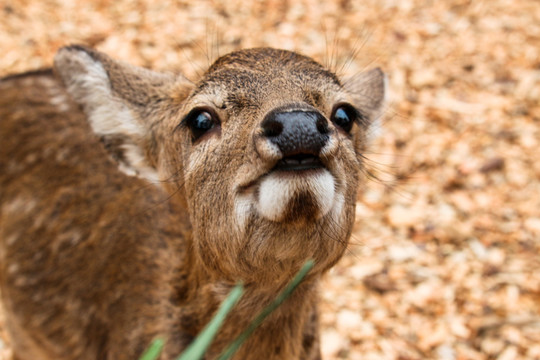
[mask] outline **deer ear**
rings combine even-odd
[[[378,120],[381,115],[386,98],[386,76],[380,68],[376,68],[369,71],[358,74],[344,81],[343,84],[344,89],[348,92],[357,108],[362,110],[369,118],[371,128],[378,126]]]
[[[170,92],[180,81],[177,77],[170,74],[155,72],[116,61],[104,54],[85,47],[75,45],[61,48],[54,58],[54,67],[72,97],[82,108],[93,130],[102,140],[113,158],[119,162],[119,168],[127,174],[142,177],[154,182],[158,180],[156,167],[157,159],[153,158],[152,151],[155,147],[152,131],[153,119],[157,118],[156,113]]]

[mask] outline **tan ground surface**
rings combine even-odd
[[[49,65],[58,46],[74,42],[89,44],[131,63],[162,69],[177,69],[194,78],[215,56],[241,47],[270,46],[297,50],[315,58],[347,75],[378,65],[388,73],[391,95],[382,133],[368,156],[380,179],[369,181],[358,202],[356,230],[347,257],[327,276],[322,291],[323,351],[326,359],[540,359],[540,162],[538,158],[540,139],[540,3],[536,0],[459,0],[437,1],[406,0],[324,1],[311,0],[211,1],[156,1],[0,0],[0,75]],[[0,329],[0,358],[9,359],[9,343]]]

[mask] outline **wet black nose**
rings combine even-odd
[[[278,146],[284,157],[300,154],[310,154],[318,157],[321,150],[327,142],[329,138],[329,134],[328,122],[319,112],[313,111],[289,111],[287,112],[270,112],[265,118],[261,124],[264,136],[268,138],[271,142]]]

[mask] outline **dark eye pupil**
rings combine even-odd
[[[336,112],[335,116],[336,120],[336,122],[338,122],[342,124],[346,123],[350,121],[349,117],[345,111],[341,108],[339,108]]]
[[[213,127],[213,123],[211,115],[207,112],[202,112],[196,116],[193,122],[193,128],[204,131],[206,131],[212,128]]]
[[[352,117],[349,114],[344,108],[340,107],[341,108],[336,109],[334,113],[333,119],[332,119],[335,124],[340,127],[345,131],[348,132],[351,130],[353,123]]]
[[[195,141],[205,134],[206,132],[210,130],[215,126],[215,122],[213,116],[209,112],[205,111],[199,111],[201,112],[196,112],[188,117],[187,123],[190,129],[192,136],[193,141]]]

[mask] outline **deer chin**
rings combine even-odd
[[[254,185],[254,191],[239,197],[237,201],[237,216],[242,218],[246,216],[245,212],[249,209],[265,219],[275,222],[291,222],[302,220],[318,219],[329,213],[335,202],[335,179],[328,170],[323,168],[290,171],[277,169],[272,171],[261,178]]]

